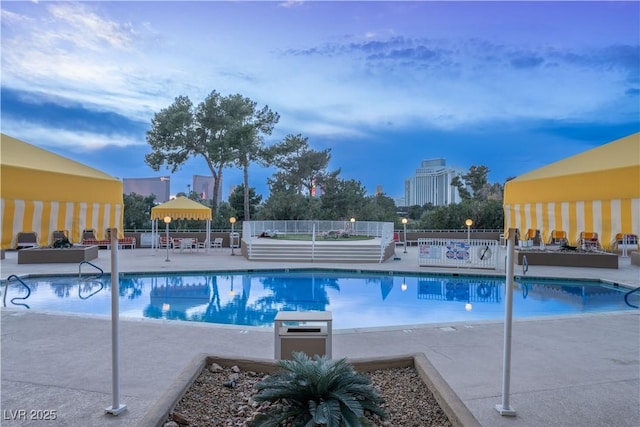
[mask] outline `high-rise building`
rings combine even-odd
[[[213,199],[213,196],[215,179],[211,176],[193,175],[193,191],[198,193],[202,199],[207,200]],[[221,201],[222,199],[222,185],[220,185],[218,191],[218,200]]]
[[[130,194],[134,193],[146,197],[151,195],[155,195],[155,202],[160,203],[164,203],[170,199],[170,177],[166,176],[161,177],[143,178],[123,178],[123,194]]]
[[[405,203],[409,206],[415,205],[422,206],[429,203],[435,206],[442,206],[460,202],[460,197],[457,188],[451,185],[451,182],[454,177],[463,175],[465,172],[457,168],[447,167],[445,159],[440,158],[436,159],[423,160],[413,176],[405,180]]]

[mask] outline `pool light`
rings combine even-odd
[[[470,245],[470,228],[473,224],[473,220],[471,219],[466,219],[465,223],[467,227],[467,244]]]

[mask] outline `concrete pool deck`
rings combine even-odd
[[[494,408],[502,399],[503,322],[458,323],[334,331],[333,356],[355,358],[384,357],[423,353],[482,426],[547,427],[640,426],[640,311],[636,311],[514,321],[510,403],[517,413],[517,417],[501,417]],[[6,308],[2,310],[1,337],[1,405],[3,426],[53,425],[72,426],[146,425],[157,404],[176,392],[172,387],[183,370],[204,353],[232,358],[272,359],[274,352],[273,329],[153,320],[120,320],[120,401],[128,410],[117,416],[105,415],[104,409],[112,404],[111,363],[111,323],[108,317],[64,315],[31,312],[20,308]],[[399,246],[395,253],[402,259],[381,264],[337,264],[252,262],[231,253],[228,248],[190,253],[169,252],[170,262],[166,262],[166,252],[147,249],[119,250],[119,268],[121,272],[302,268],[336,268],[381,271],[504,275],[504,270],[437,269],[417,266],[417,247],[409,247],[405,255]],[[640,285],[640,268],[631,265],[628,258],[620,258],[619,269],[573,268],[530,266],[527,276],[602,279],[631,287]],[[8,252],[0,264],[2,279],[12,274],[78,274],[78,266],[68,264],[18,265],[16,252]],[[110,272],[110,251],[101,250],[98,258],[91,262]],[[30,415],[45,415],[45,411],[56,411],[56,421],[29,420]],[[27,420],[14,420],[23,410]]]

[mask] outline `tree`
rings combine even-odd
[[[249,166],[253,162],[259,162],[268,167],[269,163],[264,153],[264,145],[263,134],[270,135],[275,125],[279,120],[279,115],[273,112],[266,106],[261,109],[256,109],[257,103],[240,95],[236,94],[223,100],[224,109],[235,124],[232,128],[230,138],[235,154],[234,161],[238,167],[243,169],[243,214],[248,221],[252,213],[250,203],[250,191],[248,173]]]
[[[124,209],[123,222],[125,228],[132,229],[144,229],[149,228],[151,217],[151,210],[155,205],[155,195],[144,196],[134,193],[123,195]]]
[[[249,216],[245,216],[245,194],[249,193],[249,208],[250,216],[252,216],[256,213],[257,207],[262,202],[262,196],[257,194],[255,188],[250,188],[248,192],[245,192],[243,184],[235,187],[233,191],[229,196],[229,203],[232,208],[237,214],[237,219],[243,221],[248,220]]]
[[[266,109],[256,112],[254,102],[236,95],[225,97],[213,90],[196,109],[187,96],[178,96],[173,104],[157,113],[152,120],[152,127],[147,133],[147,141],[153,151],[145,156],[145,162],[157,172],[165,163],[172,173],[176,171],[191,157],[199,157],[205,161],[214,179],[212,207],[215,211],[218,204],[218,196],[224,168],[234,164],[248,168],[248,164],[255,159],[255,147],[260,145],[260,134],[270,130],[268,122],[277,123],[277,116]],[[242,148],[245,143],[250,145],[246,148]]]
[[[481,199],[486,198],[487,190],[483,191],[488,184],[488,177],[489,169],[485,166],[477,166],[473,165],[465,175],[454,177],[451,182],[451,185],[457,187],[460,196],[463,201],[471,198]],[[471,192],[467,189],[471,187]]]
[[[455,176],[452,180],[450,184],[452,186],[456,187],[459,195],[462,200],[466,200],[471,198],[472,196],[470,192],[466,187],[466,182],[465,184],[464,179],[459,176]]]
[[[322,219],[348,219],[352,217],[363,218],[364,216],[366,200],[365,201],[366,190],[359,181],[353,180],[343,180],[337,177],[337,173],[331,175],[325,179],[323,186],[323,193],[321,197]]]
[[[228,229],[230,226],[230,221],[229,221],[231,217],[237,217],[236,211],[232,208],[228,202],[223,201],[219,203],[218,208],[213,214],[213,220],[211,224],[212,229]],[[240,226],[236,222],[236,226]]]
[[[283,141],[270,147],[264,152],[264,156],[270,164],[280,169],[268,183],[282,189],[293,189],[299,194],[305,194],[310,200],[313,196],[313,187],[322,184],[328,176],[326,169],[330,160],[330,149],[318,151],[309,149],[308,138],[299,135],[287,135]]]
[[[467,199],[458,204],[453,204],[445,206],[439,206],[431,210],[424,213],[420,220],[420,227],[426,229],[458,229],[465,228],[465,220],[469,218],[474,219],[473,227],[477,229],[500,229],[503,227],[504,217],[501,200],[483,200]]]
[[[291,189],[282,189],[274,190],[272,189],[266,202],[262,205],[257,213],[257,218],[261,220],[294,220],[313,219],[316,211],[314,202],[310,203],[308,199],[304,196],[299,194]]]
[[[397,218],[395,201],[389,197],[383,194],[377,194],[365,198],[364,208],[359,212],[358,217],[360,220],[373,221],[382,221],[380,222],[388,221],[392,222]]]

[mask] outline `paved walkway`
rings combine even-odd
[[[514,321],[510,403],[517,413],[515,418],[500,416],[493,407],[501,401],[502,379],[503,324],[499,322],[415,326],[404,328],[334,330],[334,357],[358,358],[423,353],[483,426],[571,427],[640,426],[640,311]],[[149,425],[149,416],[161,402],[176,393],[175,382],[194,359],[199,360],[204,353],[227,357],[272,359],[274,352],[272,329],[185,323],[150,319],[121,321],[120,401],[127,405],[127,411],[116,417],[104,414],[104,409],[112,404],[111,373],[111,322],[105,317],[46,314],[7,308],[2,310],[1,337],[1,392],[2,426],[128,426]],[[417,248],[409,247],[406,255],[398,248],[399,260],[376,264],[325,265],[300,263],[286,265],[250,262],[239,256],[231,256],[229,248],[190,253],[170,252],[170,262],[166,262],[166,252],[147,249],[121,250],[118,262],[120,272],[253,269],[270,268],[322,267],[388,271],[453,272],[447,269],[417,267]],[[530,267],[528,275],[543,277],[601,278],[628,286],[640,286],[640,268],[631,266],[628,259],[621,259],[618,270],[601,269]],[[16,254],[11,251],[1,263],[2,279],[11,274],[77,273],[77,264],[17,265]],[[95,263],[107,271],[111,269],[110,253],[103,250]],[[32,416],[42,416],[55,410],[56,420],[47,422],[28,419]],[[468,272],[476,274],[505,274],[486,270]],[[27,420],[14,420],[23,415]]]

